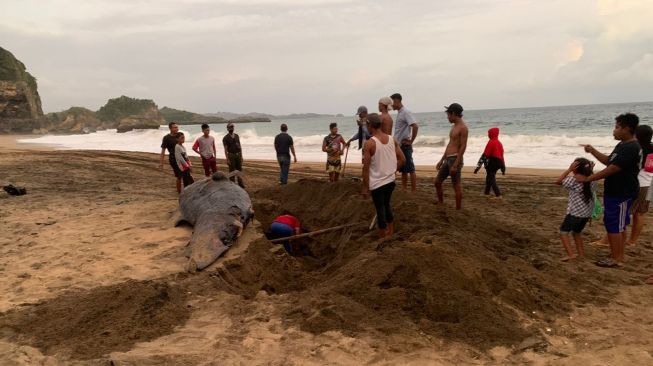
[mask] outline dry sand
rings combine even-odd
[[[432,169],[422,167],[417,195],[396,192],[397,235],[382,244],[362,226],[302,242],[311,249],[312,257],[291,257],[259,234],[276,214],[287,210],[299,216],[310,230],[353,221],[369,221],[373,213],[370,202],[358,196],[359,183],[346,180],[334,186],[326,182],[319,163],[293,165],[290,186],[276,187],[277,165],[269,162],[246,162],[245,167],[258,221],[248,227],[239,243],[220,262],[199,274],[184,274],[183,250],[193,228],[172,226],[170,219],[177,205],[171,172],[157,170],[157,155],[140,153],[63,151],[14,143],[16,137],[0,136],[0,182],[26,186],[29,194],[15,198],[0,192],[0,292],[0,364],[17,365],[45,364],[122,365],[303,364],[525,364],[640,365],[653,363],[653,287],[642,283],[652,273],[653,233],[647,226],[639,244],[628,249],[628,262],[622,270],[596,268],[590,260],[606,252],[587,245],[588,260],[564,264],[559,261],[563,253],[556,234],[566,203],[564,191],[549,182],[559,172],[511,169],[499,182],[507,197],[502,203],[487,200],[481,193],[483,177],[466,173],[464,210],[455,213],[449,186],[446,207],[433,206]],[[585,234],[587,241],[600,237],[602,226],[596,222]],[[358,175],[360,170],[352,165],[349,173]]]

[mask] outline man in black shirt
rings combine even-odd
[[[234,123],[228,123],[227,128],[228,134],[224,136],[223,141],[224,150],[229,169],[229,173],[235,170],[242,171],[242,152],[238,134],[234,133]],[[239,186],[244,187],[243,180],[238,176],[237,179]],[[234,182],[236,177],[229,178]]]
[[[174,174],[176,178],[176,188],[178,193],[181,193],[182,183],[182,174],[175,159],[175,147],[177,144],[177,136],[179,129],[176,123],[171,122],[168,124],[170,133],[164,136],[162,141],[161,148],[160,160],[159,169],[163,170],[164,159],[166,150],[168,151],[169,159],[169,163],[172,168]]]
[[[590,182],[605,179],[604,190],[604,221],[611,249],[611,259],[601,260],[596,264],[603,267],[618,267],[624,260],[624,247],[627,239],[626,226],[630,224],[630,211],[633,201],[637,197],[639,190],[638,174],[640,169],[642,158],[642,150],[635,136],[635,131],[639,123],[639,119],[635,114],[628,113],[617,116],[613,134],[614,138],[620,141],[609,156],[601,153],[589,144],[584,146],[585,151],[592,154],[596,159],[607,166],[605,169],[588,177],[577,176],[578,182]]]
[[[286,124],[281,124],[280,128],[281,132],[275,137],[274,144],[280,169],[280,177],[279,184],[283,185],[287,184],[290,164],[290,152],[292,152],[295,164],[297,161],[292,137],[287,132],[288,128]]]

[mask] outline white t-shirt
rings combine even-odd
[[[640,187],[650,187],[653,176],[653,173],[648,172],[643,169],[641,169],[638,174],[638,179]]]
[[[198,148],[201,156],[207,159],[211,158],[215,156],[213,148],[214,148],[215,141],[213,136],[203,137],[205,136],[200,136],[193,145],[193,149]]]

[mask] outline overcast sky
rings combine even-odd
[[[458,101],[467,109],[560,105],[653,100],[653,0],[457,0],[453,1],[243,0],[202,1],[198,0],[119,0],[17,1],[1,0],[0,45],[14,53],[38,80],[44,111],[51,112],[78,105],[97,110],[108,98],[124,95],[155,100],[157,104],[200,112],[220,111],[285,113],[308,112],[353,114],[359,104],[375,107],[378,98],[398,91],[404,95],[405,106],[414,111],[440,111],[443,105]]]

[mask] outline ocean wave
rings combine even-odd
[[[586,156],[580,144],[591,144],[608,153],[616,143],[610,136],[571,137],[564,135],[511,135],[507,134],[500,137],[505,149],[508,166],[550,168],[566,167],[576,156]],[[49,135],[18,140],[23,143],[46,144],[62,149],[114,150],[148,152],[160,152],[161,139],[167,132],[167,128],[163,126],[157,130],[137,130],[119,134],[114,130],[107,130],[85,135]],[[273,146],[274,136],[258,135],[255,129],[244,129],[239,133],[245,157],[261,159],[274,159],[275,154]],[[417,164],[432,164],[441,157],[448,140],[447,136],[429,135],[418,136],[414,146],[414,159]],[[320,148],[324,136],[315,134],[303,136],[293,136],[297,152],[303,161],[323,161],[324,155]],[[488,140],[487,137],[472,136],[468,139],[467,165],[481,154]],[[187,135],[185,146],[189,152],[195,139],[201,136],[201,133],[191,133],[182,127],[181,131]],[[349,158],[356,162],[360,159],[360,150],[351,149]],[[221,155],[220,143],[221,136],[217,135],[218,155]]]

